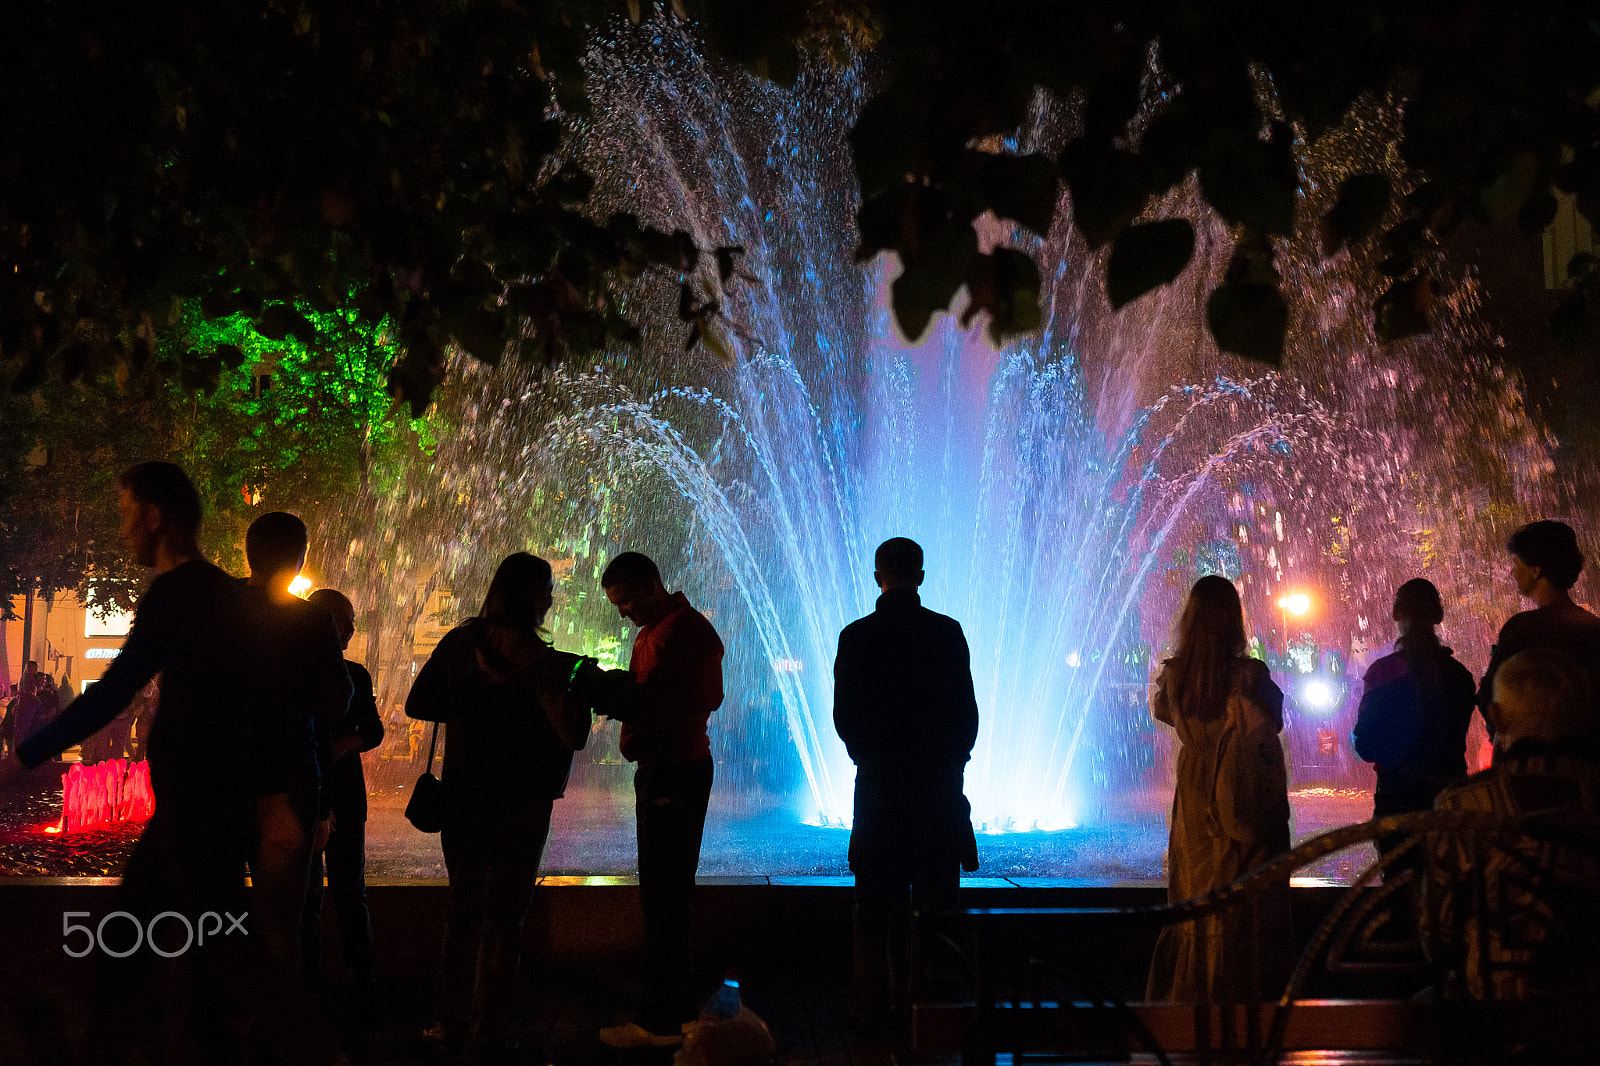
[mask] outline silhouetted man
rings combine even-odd
[[[379,746],[385,731],[377,709],[372,678],[364,666],[348,659],[344,661],[354,690],[347,712],[331,725],[332,774],[326,785],[332,817],[326,845],[322,852],[313,855],[302,929],[302,966],[309,986],[317,985],[321,947],[321,913],[325,867],[328,894],[333,900],[342,959],[354,976],[357,994],[366,1009],[376,1006],[375,949],[364,877],[367,796],[361,754]],[[323,587],[310,595],[307,602],[330,612],[342,649],[347,649],[355,631],[355,610],[348,598],[336,590]]]
[[[644,929],[643,977],[647,999],[634,1024],[602,1030],[602,1039],[613,1046],[670,1045],[682,1042],[681,1024],[694,1018],[697,1006],[693,985],[692,918],[695,878],[714,771],[706,723],[723,699],[721,663],[724,647],[712,624],[692,606],[682,592],[667,593],[655,563],[642,553],[626,552],[615,557],[602,574],[601,583],[620,616],[639,626],[628,671],[586,671],[575,694],[599,713],[621,720],[620,753],[637,764],[635,780],[639,883]]]
[[[1581,691],[1572,711],[1582,712],[1589,725],[1590,744],[1600,753],[1600,623],[1600,619],[1574,602],[1569,591],[1583,572],[1584,558],[1571,527],[1562,522],[1545,520],[1528,524],[1512,534],[1507,547],[1513,559],[1511,573],[1520,594],[1534,601],[1536,608],[1513,615],[1502,627],[1477,696],[1492,736],[1495,728],[1487,710],[1494,696],[1494,681],[1501,664],[1514,655],[1529,648],[1547,648],[1566,656],[1582,673],[1575,680]]]
[[[876,550],[874,579],[882,591],[874,613],[847,626],[840,634],[835,670],[834,723],[857,768],[849,862],[856,879],[854,926],[856,1018],[869,1027],[881,1024],[890,1009],[902,1007],[908,992],[906,934],[910,907],[937,909],[955,906],[961,868],[977,868],[976,848],[963,786],[964,769],[977,735],[978,715],[965,638],[959,622],[922,607],[917,589],[924,580],[922,549],[912,540],[894,537]]]
[[[257,767],[257,843],[250,862],[256,907],[265,946],[289,973],[300,973],[301,926],[312,855],[326,844],[331,795],[321,784],[330,777],[332,723],[347,711],[352,687],[332,618],[327,611],[298,598],[288,588],[305,563],[308,541],[305,523],[288,512],[273,512],[257,518],[247,530],[245,548],[250,567],[249,590],[263,635],[264,666],[257,679],[263,701],[263,727]]]
[[[116,905],[146,926],[158,914],[172,910],[194,924],[207,914],[245,916],[244,868],[253,822],[250,766],[256,726],[251,678],[258,671],[256,621],[241,584],[202,558],[198,540],[202,506],[192,484],[176,465],[150,461],[126,470],[117,483],[122,536],[137,564],[155,570],[156,578],[140,599],[125,645],[98,682],[0,764],[0,787],[103,728],[159,673],[162,678],[159,714],[146,750],[156,808],[123,872]],[[212,1057],[236,1053],[250,1012],[248,1001],[260,992],[250,961],[252,922],[242,934],[212,936],[189,954],[199,965],[204,990],[224,1000],[214,1010],[198,1011],[213,1027]],[[120,1063],[152,1006],[141,998],[152,955],[147,945],[108,965],[88,1045],[93,1062]],[[168,919],[181,945],[180,924]]]
[[[1600,931],[1593,904],[1600,861],[1591,843],[1600,820],[1600,767],[1587,743],[1591,725],[1579,663],[1549,648],[1534,648],[1514,654],[1499,665],[1487,714],[1495,731],[1497,749],[1493,765],[1439,795],[1436,810],[1496,814],[1506,826],[1528,825],[1531,836],[1488,837],[1466,833],[1429,833],[1422,913],[1427,947],[1444,969],[1446,990],[1474,999],[1505,1000],[1573,992],[1592,1004]],[[1593,1058],[1562,1056],[1561,1061],[1589,1061]],[[1537,1054],[1527,1061],[1549,1061]]]

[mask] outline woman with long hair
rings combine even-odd
[[[1466,775],[1466,737],[1475,705],[1476,684],[1472,675],[1441,642],[1435,628],[1445,617],[1439,592],[1431,582],[1418,577],[1402,584],[1395,595],[1392,613],[1398,632],[1394,652],[1377,660],[1366,670],[1357,721],[1351,736],[1356,755],[1377,766],[1377,784],[1374,797],[1374,817],[1431,809],[1441,789]],[[1386,854],[1401,841],[1386,837],[1378,841],[1379,854]],[[1392,875],[1398,865],[1414,865],[1421,858],[1414,853],[1387,868]]]
[[[554,651],[542,626],[554,596],[550,563],[521,551],[506,558],[496,571],[478,615],[447,633],[417,676],[405,705],[411,718],[448,724],[442,775],[445,813],[441,839],[449,880],[448,916],[438,989],[440,1020],[423,1035],[432,1042],[454,1048],[473,1041],[489,1052],[509,1043],[510,1001],[515,987],[522,932],[549,829],[554,801],[563,795],[574,751],[584,746],[586,726],[561,713],[561,694],[581,657]]]
[[[1150,708],[1157,721],[1174,729],[1180,743],[1167,860],[1170,902],[1201,897],[1289,850],[1289,811],[1283,753],[1277,737],[1282,728],[1282,694],[1261,661],[1248,657],[1242,603],[1231,581],[1209,575],[1194,584],[1175,628],[1175,650],[1156,679]],[[1151,965],[1145,998],[1152,1001],[1246,1002],[1279,995],[1293,960],[1287,876],[1280,881],[1213,916],[1170,925],[1162,929]]]

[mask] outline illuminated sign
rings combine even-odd
[[[86,659],[113,659],[119,654],[120,648],[99,647],[95,647],[87,650],[85,654]]]

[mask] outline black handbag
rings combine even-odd
[[[432,773],[439,723],[435,721],[430,742],[428,768],[417,780],[404,813],[408,821],[421,832],[434,833],[443,830],[445,801],[442,781]]]

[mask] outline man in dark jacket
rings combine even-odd
[[[312,855],[325,846],[329,825],[331,791],[322,786],[331,778],[331,727],[347,710],[353,687],[329,613],[294,596],[288,589],[304,565],[308,543],[306,527],[296,515],[273,511],[256,519],[247,530],[245,548],[251,571],[248,590],[263,637],[263,667],[257,679],[264,705],[256,771],[258,833],[250,864],[262,942],[288,972],[300,973],[301,926]]]
[[[1492,737],[1495,728],[1487,710],[1494,697],[1494,681],[1501,664],[1519,652],[1532,648],[1548,648],[1570,659],[1581,675],[1576,679],[1583,691],[1572,707],[1572,713],[1582,713],[1590,728],[1587,742],[1592,750],[1600,754],[1600,625],[1600,619],[1573,601],[1569,592],[1582,573],[1584,561],[1574,530],[1563,522],[1545,520],[1527,524],[1512,535],[1507,546],[1512,558],[1511,575],[1520,594],[1536,603],[1533,609],[1515,614],[1502,627],[1477,696]]]
[[[1575,992],[1591,1003],[1600,960],[1600,931],[1594,886],[1600,882],[1600,859],[1593,844],[1600,829],[1600,768],[1586,740],[1591,735],[1582,666],[1557,651],[1535,647],[1502,662],[1487,711],[1495,728],[1496,750],[1493,766],[1438,796],[1436,810],[1496,815],[1505,828],[1526,828],[1526,836],[1491,837],[1467,832],[1430,833],[1421,912],[1426,946],[1445,971],[1445,989],[1471,999],[1506,1000]],[[1563,1055],[1558,1061],[1595,1061],[1589,1057]],[[1527,1061],[1554,1061],[1536,1054]],[[1531,1026],[1527,1037],[1544,1036]]]
[[[263,668],[259,620],[243,585],[204,559],[199,546],[200,498],[184,473],[171,463],[149,462],[124,471],[118,482],[122,535],[136,561],[157,575],[137,605],[134,622],[120,653],[97,683],[0,765],[0,787],[104,727],[160,673],[160,707],[146,749],[156,808],[122,874],[116,909],[132,913],[143,927],[165,912],[174,912],[207,934],[188,956],[198,962],[201,994],[215,1000],[195,1010],[207,1023],[206,1061],[237,1059],[248,1019],[259,1009],[262,1033],[292,1062],[330,1061],[337,1053],[322,1030],[308,1026],[287,972],[263,966],[255,948],[260,927],[253,916],[235,933],[222,915],[248,918],[243,873],[255,824],[254,766],[261,708],[256,680]],[[142,996],[153,955],[149,947],[106,962],[107,970],[86,1042],[98,1062],[121,1062],[146,1021],[162,1011]]]
[[[874,613],[847,626],[841,633],[835,667],[834,722],[857,769],[849,861],[856,878],[854,936],[857,1019],[874,1026],[906,995],[907,959],[903,945],[909,906],[943,908],[955,906],[961,868],[978,866],[969,805],[963,791],[964,768],[978,733],[978,715],[965,638],[959,622],[922,607],[917,590],[924,578],[922,549],[908,538],[893,538],[878,546],[874,578],[882,591]]]
[[[722,643],[711,623],[693,607],[682,592],[667,593],[654,561],[637,552],[617,555],[601,576],[602,587],[621,616],[639,626],[628,671],[585,671],[574,693],[600,713],[621,720],[620,750],[625,758],[638,764],[635,780],[639,883],[644,925],[643,977],[647,1001],[634,1024],[602,1030],[602,1039],[614,1046],[669,1045],[681,1042],[681,1024],[693,1018],[697,1005],[692,979],[692,919],[695,878],[713,777],[707,722],[722,701]]]
[[[342,959],[354,976],[357,994],[366,1009],[376,1005],[375,948],[364,878],[367,796],[361,754],[380,746],[385,730],[377,709],[372,677],[362,664],[346,659],[345,664],[354,691],[347,712],[331,726],[331,778],[325,784],[332,822],[324,850],[313,855],[302,927],[302,969],[309,987],[318,985],[321,948],[321,919],[324,875],[334,907]],[[355,610],[349,599],[335,589],[323,588],[309,595],[307,602],[330,612],[342,649],[347,649],[355,631]]]

